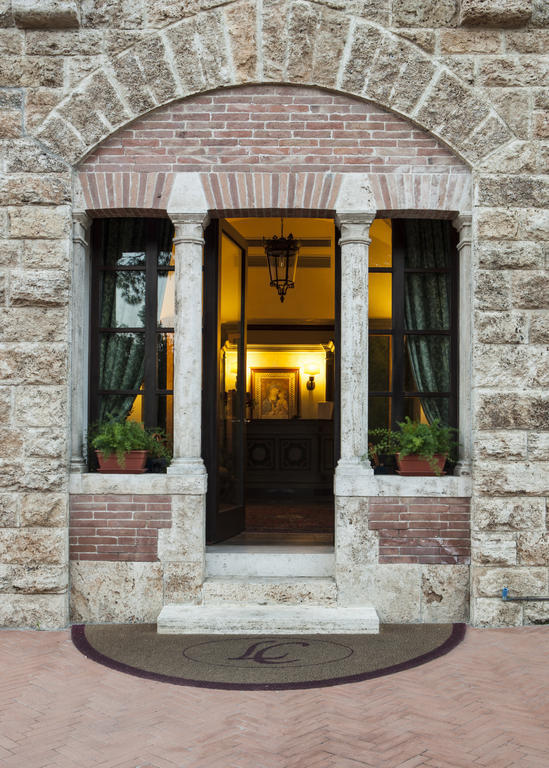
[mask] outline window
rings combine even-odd
[[[95,221],[93,225],[90,368],[90,424],[111,416],[118,419],[128,418],[144,422],[145,426],[163,428],[170,439],[173,431],[173,352],[174,292],[173,225],[166,219],[113,218]]]
[[[437,417],[445,424],[457,427],[457,236],[449,221],[404,219],[400,220],[376,220],[371,229],[372,244],[370,253],[369,286],[370,341],[369,350],[369,428],[393,427],[406,416],[416,420],[432,422]]]

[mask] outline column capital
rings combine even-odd
[[[375,212],[368,211],[368,212],[351,211],[347,212],[336,212],[336,222],[341,231],[340,245],[355,243],[369,245],[371,241],[369,234],[370,228],[375,218]]]
[[[87,247],[88,243],[88,237],[92,219],[84,210],[73,210],[72,214],[73,232],[73,242]]]
[[[459,235],[458,251],[465,245],[470,245],[472,240],[472,214],[468,213],[466,214],[458,214],[452,221],[452,226],[456,229]]]
[[[174,243],[176,245],[180,243],[195,243],[202,246],[204,242],[203,237],[203,232],[209,221],[209,216],[207,211],[199,212],[168,212],[169,217],[174,225],[175,229]]]

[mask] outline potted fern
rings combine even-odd
[[[102,473],[120,473],[135,474],[144,472],[147,455],[151,439],[149,433],[144,430],[143,425],[139,422],[122,420],[108,419],[98,425],[91,444],[95,451],[99,465],[98,471]]]
[[[449,455],[457,443],[452,439],[456,429],[441,424],[439,419],[435,419],[430,424],[413,421],[407,416],[404,421],[398,423],[400,431],[398,435],[399,450],[396,455],[400,475],[406,476],[439,475],[443,474],[444,466]]]

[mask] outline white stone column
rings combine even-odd
[[[175,226],[175,304],[174,359],[173,462],[167,471],[171,474],[198,474],[205,475],[206,471],[201,456],[202,394],[202,327],[203,323],[202,308],[204,229],[207,223],[207,214],[203,212],[187,213],[176,213],[169,211],[169,215]]]
[[[350,481],[373,477],[373,471],[367,458],[368,444],[368,257],[370,240],[369,231],[376,213],[354,211],[347,213],[337,213],[337,222],[341,231],[340,247],[341,251],[340,386],[340,399],[341,445],[340,458],[336,470],[336,492],[348,495],[340,486]]]
[[[471,288],[472,270],[472,214],[460,214],[452,222],[459,234],[458,252],[459,264],[459,398],[458,406],[459,414],[459,447],[458,462],[455,468],[455,475],[471,476],[472,436],[471,380],[472,368],[472,347],[473,343],[472,326]]]
[[[71,450],[70,471],[81,473],[86,471],[86,457],[85,434],[87,422],[88,392],[88,340],[90,263],[89,262],[89,239],[91,220],[84,211],[73,211],[72,279],[71,290],[71,405]]]

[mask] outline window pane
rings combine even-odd
[[[145,266],[145,219],[131,218],[121,218],[119,219],[107,219],[104,223],[104,239],[103,264],[110,267],[135,266]]]
[[[389,428],[391,421],[391,397],[381,397],[371,396],[368,401],[368,406],[369,410],[368,415],[369,429],[384,428]]]
[[[442,392],[448,392],[450,388],[450,339],[446,336],[421,336],[407,335],[405,339],[405,391]]]
[[[391,221],[388,219],[375,219],[370,228],[370,233],[371,243],[369,247],[369,267],[392,267],[392,232]]]
[[[406,397],[404,400],[404,415],[410,417],[410,419],[426,423],[430,423],[436,418],[440,419],[441,423],[449,425],[449,399],[440,397]]]
[[[173,333],[162,333],[157,335],[157,386],[159,390],[173,389]]]
[[[369,273],[369,320],[371,328],[380,329],[392,329],[392,273]]]
[[[451,222],[443,220],[422,220],[406,219],[404,223],[406,242],[405,268],[414,268],[430,269],[439,268],[446,268],[450,266],[450,255],[452,247],[451,234]]]
[[[158,404],[157,413],[157,419],[156,426],[165,432],[168,439],[168,443],[171,450],[173,443],[173,395],[167,395],[165,396],[158,396],[157,400]]]
[[[139,271],[102,272],[101,291],[101,328],[143,327],[145,323],[145,272]]]
[[[391,337],[387,335],[369,335],[369,391],[390,391],[391,387]]]
[[[157,295],[157,323],[159,327],[174,327],[175,323],[175,271],[168,272],[158,272]]]
[[[446,273],[438,274],[406,273],[405,278],[405,294],[404,298],[405,310],[405,327],[409,330],[448,330],[450,326],[450,276]]]
[[[100,343],[100,354],[99,389],[110,390],[139,390],[143,381],[144,367],[144,333],[112,333],[110,334],[101,334]]]
[[[167,266],[174,266],[173,239],[174,230],[172,222],[168,219],[163,220],[159,220],[159,228],[158,241],[159,245],[158,262],[158,267]]]
[[[99,408],[98,421],[102,421],[106,419],[111,418],[118,420],[127,419],[138,421],[143,421],[143,395],[101,395],[99,401]]]

